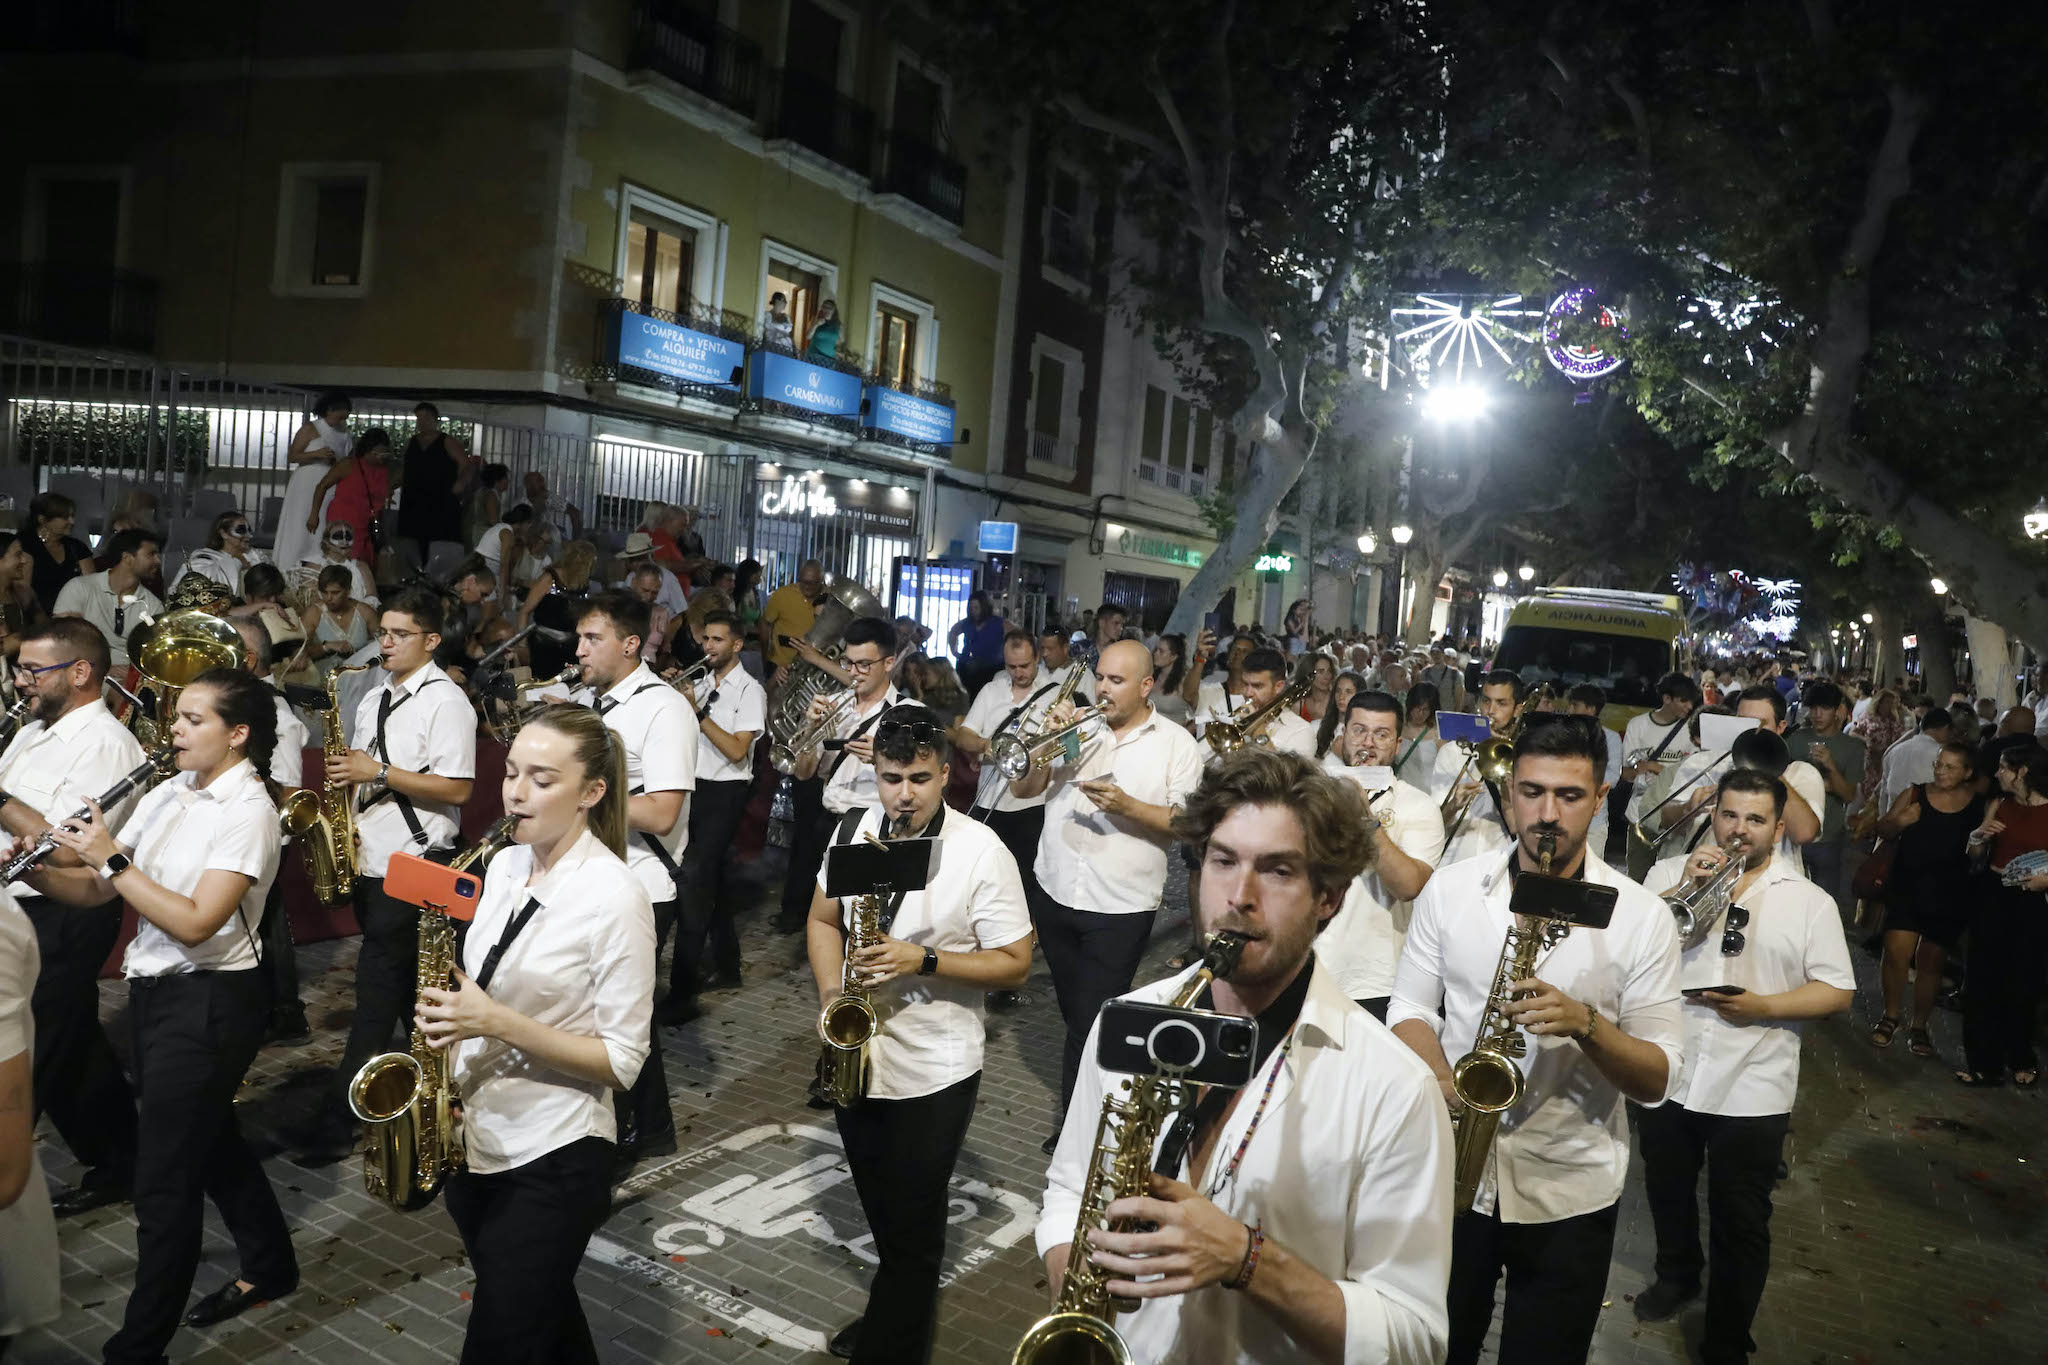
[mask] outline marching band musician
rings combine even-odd
[[[512,844],[490,861],[451,990],[423,990],[414,1017],[434,1048],[452,1048],[452,1082],[461,1098],[468,1165],[446,1180],[446,1201],[477,1277],[461,1359],[467,1365],[593,1365],[598,1359],[573,1279],[590,1238],[609,1212],[617,1126],[609,1092],[630,1089],[647,1058],[655,965],[654,924],[648,892],[624,861],[628,825],[624,747],[593,709],[554,704],[521,728],[508,753],[503,781],[503,809],[518,818]]]
[[[694,708],[681,692],[654,673],[641,656],[651,608],[628,591],[610,590],[589,597],[577,624],[576,656],[590,701],[625,754],[627,830],[625,862],[651,903],[658,961],[661,938],[677,918],[681,859],[688,835],[687,813],[695,783],[700,731]],[[675,1151],[675,1128],[658,1036],[650,1019],[649,1049],[637,1080],[617,1100],[619,1166],[625,1171],[642,1155],[666,1155]]]
[[[1154,1230],[1088,1233],[1096,1263],[1112,1275],[1107,1291],[1141,1302],[1114,1323],[1138,1365],[1210,1365],[1339,1360],[1415,1365],[1441,1360],[1446,1332],[1444,1293],[1450,1257],[1451,1131],[1428,1069],[1352,1001],[1311,950],[1371,855],[1357,831],[1368,818],[1359,789],[1292,755],[1251,748],[1212,764],[1173,822],[1194,854],[1189,894],[1205,936],[1227,929],[1249,937],[1235,971],[1213,982],[1195,1006],[1258,1020],[1255,1073],[1242,1090],[1211,1089],[1196,1103],[1184,1145],[1170,1127],[1161,1147],[1185,1152],[1168,1173],[1151,1175],[1148,1195],[1110,1202],[1107,1214]],[[1097,1064],[1092,1026],[1085,1064],[1051,1165],[1036,1240],[1056,1302],[1069,1261],[1104,1100],[1119,1084]],[[1165,1002],[1191,971],[1133,992],[1133,1001]]]
[[[1363,787],[1362,776],[1368,766],[1391,769],[1399,748],[1403,717],[1401,705],[1391,694],[1367,689],[1351,697],[1337,743],[1348,761],[1340,774],[1359,782],[1369,801],[1367,832],[1375,853],[1369,866],[1351,883],[1337,916],[1317,940],[1316,954],[1342,991],[1383,1023],[1415,898],[1425,888],[1444,851],[1444,823],[1435,802],[1419,789],[1399,779],[1376,791]]]
[[[951,748],[940,719],[923,705],[892,706],[875,728],[873,766],[880,804],[851,810],[842,819],[834,843],[859,842],[867,836],[937,840],[927,887],[885,901],[881,941],[858,950],[853,964],[869,992],[879,1026],[868,1047],[870,1082],[865,1099],[834,1111],[848,1164],[869,1222],[879,1263],[863,1316],[831,1338],[831,1355],[881,1365],[915,1365],[930,1357],[946,1231],[950,1179],[973,1111],[983,1063],[983,993],[1022,986],[1031,968],[1032,940],[1028,909],[1015,862],[994,831],[945,807]],[[821,872],[807,929],[809,958],[823,1006],[839,995],[853,904],[827,897]]]
[[[415,587],[391,595],[382,608],[378,643],[384,678],[358,701],[352,735],[356,747],[327,759],[325,778],[330,783],[354,785],[358,844],[353,906],[362,932],[357,964],[355,1012],[334,1088],[333,1105],[304,1137],[304,1146],[323,1151],[351,1146],[352,1116],[347,1108],[347,1087],[363,1063],[392,1044],[392,1034],[409,1020],[416,990],[418,909],[384,894],[383,882],[390,855],[402,851],[443,861],[457,840],[460,810],[474,786],[476,720],[467,696],[432,659],[439,644],[443,602],[431,589]]]
[[[1621,804],[1627,821],[1640,820],[1646,807],[1645,797],[1654,778],[1698,749],[1696,729],[1686,723],[1702,703],[1698,687],[1687,675],[1671,671],[1657,682],[1658,707],[1631,717],[1625,726],[1620,746],[1623,762],[1618,774],[1629,796]],[[1615,845],[1603,843],[1602,848],[1613,850]]]
[[[1045,824],[1033,866],[1037,892],[1031,914],[1067,1028],[1060,1089],[1063,1122],[1081,1060],[1082,1045],[1103,1002],[1130,989],[1163,895],[1173,812],[1200,782],[1205,749],[1183,728],[1159,715],[1149,701],[1154,682],[1151,655],[1141,641],[1116,641],[1102,650],[1095,673],[1103,723],[1086,725],[1066,742],[1067,761],[1041,765],[1012,783],[1012,793],[1022,798],[1047,793]],[[1071,704],[1051,709],[1046,724],[1064,727],[1078,714]],[[1057,1131],[1042,1144],[1048,1154],[1059,1139]]]
[[[1589,825],[1601,800],[1607,739],[1597,722],[1568,716],[1539,722],[1518,735],[1506,798],[1519,837],[1512,848],[1440,867],[1416,901],[1389,1009],[1391,1027],[1436,1072],[1447,1100],[1456,1103],[1449,1059],[1471,1046],[1488,1006],[1510,920],[1509,901],[1517,876],[1540,869],[1539,844],[1546,835],[1555,840],[1553,875],[1615,887],[1620,894],[1605,929],[1575,929],[1537,962],[1538,976],[1512,982],[1505,1014],[1528,1035],[1524,1095],[1501,1119],[1490,1162],[1471,1209],[1456,1211],[1449,1301],[1451,1363],[1469,1365],[1477,1359],[1491,1320],[1496,1286],[1505,1268],[1507,1288],[1499,1358],[1503,1365],[1584,1360],[1598,1319],[1629,1155],[1623,1096],[1650,1107],[1662,1102],[1679,1068],[1678,950],[1671,914],[1661,901],[1601,861],[1585,846]],[[1489,674],[1485,689],[1505,701],[1508,691]]]
[[[1465,744],[1445,743],[1439,748],[1430,779],[1432,796],[1438,800],[1447,830],[1456,827],[1442,860],[1445,865],[1504,848],[1511,840],[1506,821],[1506,794],[1494,790],[1467,761],[1470,750]],[[1521,677],[1511,672],[1496,669],[1482,677],[1477,710],[1496,734],[1510,724],[1526,690]]]
[[[983,758],[984,768],[976,805],[987,809],[986,824],[997,834],[1017,862],[1027,893],[1035,882],[1032,869],[1045,819],[1045,796],[1017,797],[986,755],[995,739],[1005,733],[1024,737],[1044,725],[1044,716],[1066,675],[1054,676],[1041,665],[1036,644],[1028,633],[1014,629],[1006,634],[1003,645],[1004,669],[981,688],[961,722],[948,735],[959,752]],[[1087,705],[1085,683],[1074,691],[1079,705]]]
[[[1285,691],[1290,675],[1285,657],[1276,649],[1258,648],[1245,655],[1241,669],[1243,695],[1234,708],[1237,714],[1219,715],[1209,713],[1198,717],[1203,732],[1217,720],[1236,720],[1274,702]],[[1290,708],[1283,708],[1262,728],[1263,741],[1275,750],[1313,759],[1316,755],[1316,726],[1300,717]],[[1222,693],[1226,706],[1232,698]]]
[[[86,816],[64,820],[53,837],[73,857],[53,858],[29,879],[39,892],[70,905],[96,905],[118,895],[137,911],[140,926],[125,955],[139,1124],[133,1195],[137,1225],[135,1278],[121,1327],[102,1349],[105,1362],[160,1362],[181,1318],[193,1327],[213,1324],[296,1289],[300,1273],[288,1228],[260,1160],[242,1136],[232,1102],[270,1024],[273,981],[262,965],[257,926],[281,857],[280,817],[264,778],[276,740],[274,699],[269,686],[239,671],[215,668],[181,689],[171,735],[178,775],[142,796],[116,840],[107,813],[88,799]],[[235,1242],[241,1275],[184,1310],[200,1258],[205,1199],[212,1199]]]
[[[1788,792],[1779,851],[1794,870],[1804,870],[1802,847],[1819,835],[1826,790],[1819,770],[1804,760],[1791,760],[1781,771]],[[1652,805],[1672,792],[1693,788],[1691,796],[1672,800],[1645,820],[1645,827],[1653,831],[1666,827],[1714,799],[1715,788],[1707,781],[1726,771],[1733,760],[1733,751],[1710,753],[1703,750],[1687,755],[1669,774],[1669,783],[1659,778],[1646,795]],[[1760,729],[1783,737],[1788,711],[1783,694],[1767,682],[1738,693],[1734,712],[1737,717],[1756,720]]]
[[[122,921],[121,900],[110,891],[91,906],[59,905],[29,888],[17,888],[16,899],[35,929],[42,964],[30,1000],[34,1024],[33,1091],[35,1111],[44,1111],[86,1171],[78,1184],[53,1196],[59,1217],[129,1199],[136,1147],[135,1103],[100,1021],[97,976],[119,937]],[[57,617],[25,634],[13,671],[16,688],[32,705],[27,721],[0,758],[0,830],[11,837],[33,840],[143,762],[143,748],[100,699],[111,660],[107,640],[92,623]],[[133,797],[106,813],[117,826],[133,807]]]
[[[669,995],[657,1009],[657,1021],[664,1026],[684,1023],[698,1014],[697,993],[706,983],[704,956],[708,937],[715,983],[738,985],[741,971],[740,949],[734,925],[735,908],[726,897],[726,865],[754,787],[754,743],[766,727],[766,695],[760,683],[739,663],[745,627],[735,614],[717,610],[705,616],[703,630],[705,673],[692,682],[692,705],[698,716],[697,786],[689,804],[689,832],[681,879],[685,892],[679,904],[678,927]]]
[[[1787,794],[1784,782],[1764,772],[1738,769],[1720,777],[1713,816],[1714,845],[1663,859],[1645,881],[1666,897],[1711,883],[1729,858],[1741,858],[1747,868],[1730,889],[1726,914],[1716,930],[1682,952],[1681,984],[1684,991],[1682,1069],[1664,1105],[1636,1110],[1647,1195],[1656,1235],[1655,1281],[1635,1298],[1634,1316],[1647,1322],[1666,1319],[1699,1293],[1702,1269],[1707,1271],[1703,1365],[1743,1365],[1754,1346],[1749,1334],[1768,1276],[1772,1195],[1798,1081],[1803,1024],[1850,1009],[1856,980],[1833,899],[1778,851]],[[1700,1251],[1697,1185],[1704,1164],[1711,1227],[1706,1257]]]
[[[302,787],[304,750],[309,740],[308,730],[281,692],[269,683],[275,659],[271,637],[261,621],[248,607],[237,607],[228,618],[244,640],[244,671],[270,686],[278,734],[266,776],[280,793]],[[265,1041],[301,1043],[311,1040],[300,989],[295,951],[281,877],[272,878],[259,929],[266,969],[274,978],[273,1012]]]

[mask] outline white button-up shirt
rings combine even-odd
[[[1667,830],[1696,790],[1711,789],[1730,768],[1731,754],[1697,751],[1657,777],[1645,811],[1674,791],[1685,793],[1669,801],[1659,813]],[[1789,789],[1807,803],[1817,818],[1823,814],[1825,797],[1824,782],[1817,767],[1803,760],[1793,760],[1781,777]],[[1804,871],[1803,847],[1788,832],[1781,836],[1778,854],[1793,870]],[[1693,822],[1693,832],[1679,841],[1690,846],[1707,816]],[[1663,848],[1674,848],[1674,842],[1667,840]]]
[[[1344,1299],[1344,1361],[1414,1365],[1442,1360],[1449,1330],[1446,1303],[1451,1244],[1452,1135],[1446,1108],[1429,1068],[1361,1008],[1318,965],[1295,1025],[1293,1047],[1278,1046],[1220,1125],[1204,1170],[1181,1174],[1230,1218],[1261,1223],[1268,1238],[1335,1283]],[[1271,1365],[1308,1359],[1245,1295],[1216,1288],[1148,1300],[1115,1323],[1136,1361],[1192,1365]],[[1093,1026],[1052,1164],[1035,1241],[1041,1255],[1074,1238],[1084,1180],[1104,1098],[1122,1081],[1098,1067]],[[1153,1003],[1169,1000],[1192,969],[1124,997]],[[1224,1175],[1249,1130],[1252,1134],[1234,1179]],[[1270,1078],[1272,1091],[1254,1132],[1253,1121]]]
[[[823,805],[826,810],[841,815],[858,807],[878,804],[878,789],[872,764],[863,762],[845,749],[821,752],[819,773],[829,773],[823,791]],[[899,702],[899,695],[892,683],[872,706],[862,707],[857,704],[835,729],[833,738],[847,739],[859,730],[863,739],[872,739],[879,723],[862,725]]]
[[[275,699],[277,740],[269,768],[269,778],[281,787],[289,789],[303,786],[303,752],[309,741],[309,731],[283,696],[279,694]]]
[[[87,799],[95,799],[145,760],[143,747],[97,698],[61,716],[52,727],[35,720],[26,723],[0,760],[0,788],[53,824],[81,810]],[[109,828],[118,831],[137,801],[132,796],[105,812]]]
[[[625,862],[654,904],[675,900],[679,894],[674,876],[648,841],[658,842],[671,865],[679,865],[688,840],[688,800],[695,787],[700,731],[694,710],[679,691],[656,675],[644,662],[599,698],[584,689],[585,703],[598,708],[606,724],[625,746],[628,793],[634,795],[680,790],[685,800],[674,827],[664,836],[629,828]]]
[[[475,778],[475,716],[467,696],[435,663],[427,662],[395,688],[388,675],[359,701],[355,715],[354,746],[393,768],[463,781]],[[427,848],[417,847],[393,792],[357,813],[355,820],[360,842],[359,869],[364,877],[383,878],[392,852],[424,853]],[[431,847],[447,847],[458,839],[459,806],[412,799],[414,814]],[[388,694],[394,699],[385,726],[386,748],[377,744],[377,720],[382,698]]]
[[[1880,795],[1880,812],[1888,812],[1901,793],[1913,785],[1932,782],[1934,763],[1943,743],[1923,731],[1915,733],[1897,741],[1883,753]]]
[[[1644,712],[1630,718],[1619,741],[1623,757],[1640,750],[1647,752],[1662,744],[1673,726],[1661,724],[1652,719],[1653,712]],[[1692,737],[1688,721],[1674,722],[1676,732],[1656,761],[1667,770],[1685,757],[1699,750]],[[1640,819],[1653,775],[1648,775],[1633,786],[1626,812],[1630,820]]]
[[[529,884],[535,868],[530,846],[514,843],[490,861],[477,911],[462,944],[463,969],[473,977],[531,896],[541,905],[501,958],[487,990],[494,1000],[552,1029],[602,1040],[615,1077],[627,1088],[636,1080],[649,1050],[656,949],[651,903],[639,880],[588,830],[538,883]],[[498,1039],[472,1038],[455,1045],[451,1066],[463,1101],[469,1168],[483,1175],[513,1169],[587,1136],[617,1140],[612,1095],[603,1085],[559,1071]]]
[[[259,965],[257,933],[268,891],[279,867],[281,844],[279,815],[259,774],[246,759],[201,789],[194,786],[196,774],[183,772],[144,795],[120,835],[119,844],[130,854],[138,871],[174,894],[190,897],[206,871],[218,870],[244,875],[251,880],[236,909],[207,941],[189,948],[144,917],[123,958],[127,978],[155,977],[202,971],[247,970]]]
[[[1857,986],[1837,908],[1832,897],[1776,855],[1738,903],[1750,912],[1740,954],[1722,955],[1723,932],[1716,932],[1681,954],[1681,989],[1730,985],[1764,995],[1779,994],[1815,981],[1853,992]],[[1727,1021],[1709,1006],[1688,1000],[1682,1007],[1684,1068],[1667,1099],[1692,1111],[1733,1117],[1790,1114],[1796,1094],[1804,1021],[1764,1020],[1749,1024]],[[1645,884],[1664,896],[1684,882],[1685,854],[1661,860],[1647,875]]]
[[[1019,872],[1010,852],[987,826],[951,809],[944,814],[927,888],[905,894],[887,933],[893,938],[943,952],[970,952],[1000,948],[1027,938],[1032,931]],[[983,1064],[985,990],[977,985],[934,976],[901,976],[869,992],[880,1028],[869,1048],[871,1098],[910,1099],[936,1092],[978,1073]],[[867,834],[881,835],[882,813],[878,806],[864,814],[846,842],[861,842]],[[854,900],[841,900],[841,927],[851,932]],[[826,886],[823,866],[816,882],[821,893]]]
[[[1146,831],[1127,818],[1098,809],[1081,789],[1082,782],[1108,778],[1136,801],[1171,807],[1181,805],[1200,783],[1206,748],[1181,727],[1152,710],[1119,739],[1106,724],[1090,724],[1079,733],[1080,755],[1077,762],[1056,761],[1050,772],[1045,823],[1033,869],[1046,895],[1059,904],[1087,912],[1125,914],[1155,912],[1163,895],[1169,839]]]
[[[48,1192],[35,1144],[28,1144],[26,1181],[18,1198],[0,1211],[0,1338],[17,1335],[58,1317],[61,1310],[59,1245]],[[0,888],[0,1063],[34,1051],[34,1022],[30,998],[39,973],[39,946],[32,923],[4,888]]]
[[[1489,856],[1509,845],[1511,839],[1506,829],[1501,805],[1483,784],[1471,800],[1467,811],[1454,836],[1450,836],[1442,861],[1446,865],[1479,856]],[[1477,762],[1467,767],[1467,752],[1463,745],[1447,743],[1438,748],[1430,776],[1430,794],[1440,808],[1460,780],[1478,781]],[[1447,830],[1454,821],[1446,821]]]
[[[1472,1207],[1512,1223],[1543,1223],[1604,1209],[1619,1197],[1628,1164],[1628,1135],[1622,1093],[1569,1038],[1524,1034],[1528,1053],[1518,1062],[1527,1082],[1522,1100],[1502,1115],[1493,1157]],[[1417,899],[1388,1012],[1388,1025],[1418,1019],[1436,1032],[1447,1058],[1454,1063],[1476,1040],[1510,922],[1509,851],[1439,868]],[[1681,1063],[1679,950],[1671,913],[1659,899],[1588,852],[1585,879],[1619,889],[1612,920],[1605,930],[1579,928],[1537,957],[1536,976],[1667,1055],[1667,1089],[1678,1080]]]
[[[1001,734],[1021,735],[1040,725],[1057,692],[1057,682],[1042,664],[1022,697],[1015,696],[1007,671],[1000,672],[980,689],[961,724],[991,743]],[[992,811],[1009,812],[1044,806],[1047,795],[1042,792],[1030,797],[1017,797],[1010,791],[1010,782],[995,771],[993,753],[985,753],[982,759],[984,774],[981,780],[983,803]],[[1087,706],[1085,678],[1074,697],[1076,706]],[[1003,724],[1015,711],[1015,717],[1007,727]]]
[[[126,651],[127,638],[139,624],[165,614],[165,605],[148,589],[138,584],[126,598],[116,595],[108,584],[109,571],[102,571],[70,579],[60,590],[52,610],[52,616],[79,616],[96,626],[108,641],[114,670],[125,668],[130,663]]]
[[[736,659],[724,675],[714,680],[707,674],[692,681],[694,705],[702,710],[706,698],[716,694],[705,717],[730,734],[750,733],[755,737],[739,760],[730,760],[700,731],[696,776],[699,782],[753,782],[754,775],[753,753],[766,724],[766,701],[764,687]]]
[[[1302,718],[1292,710],[1283,709],[1262,732],[1273,751],[1292,754],[1314,761],[1318,732],[1316,725]]]
[[[1316,939],[1315,954],[1348,997],[1359,1000],[1390,996],[1413,908],[1410,901],[1393,898],[1375,869],[1369,868],[1350,885],[1339,911]],[[1378,794],[1370,792],[1372,814],[1401,851],[1433,868],[1443,856],[1445,829],[1436,801],[1406,782],[1398,780]],[[1364,769],[1343,768],[1335,774],[1351,780]]]

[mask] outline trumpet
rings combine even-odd
[[[1731,844],[1723,847],[1724,861],[1708,881],[1696,888],[1682,889],[1683,882],[1661,898],[1675,916],[1682,950],[1690,950],[1706,940],[1721,921],[1733,900],[1733,889],[1747,869],[1744,855],[1748,848],[1746,841],[1739,838]]]
[[[1078,713],[1074,719],[1059,727],[1035,732],[1028,738],[1012,735],[999,735],[990,746],[991,758],[1004,776],[1013,781],[1021,779],[1034,770],[1048,766],[1062,749],[1065,738],[1098,720],[1106,724],[1110,702],[1103,701]]]
[[[856,691],[849,686],[838,690],[821,694],[831,699],[829,707],[801,726],[786,739],[773,744],[770,751],[771,766],[779,773],[786,775],[795,773],[801,755],[824,739],[852,713],[856,703]]]
[[[1225,756],[1251,744],[1265,741],[1265,731],[1286,707],[1293,705],[1307,696],[1312,687],[1313,669],[1303,669],[1280,694],[1256,709],[1238,718],[1208,722],[1204,732],[1204,738],[1216,756]]]

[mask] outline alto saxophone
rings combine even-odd
[[[1130,1365],[1132,1354],[1112,1324],[1118,1305],[1106,1288],[1114,1273],[1093,1263],[1087,1234],[1096,1229],[1113,1230],[1106,1211],[1113,1201],[1146,1193],[1156,1144],[1168,1117],[1193,1101],[1193,1088],[1182,1080],[1154,1075],[1126,1077],[1118,1092],[1105,1097],[1082,1195],[1075,1236],[1054,1309],[1031,1326],[1013,1352],[1012,1365]],[[1229,977],[1247,940],[1241,935],[1225,930],[1212,936],[1203,949],[1201,966],[1169,1003],[1174,1008],[1188,1008],[1214,977]]]
[[[366,1061],[349,1084],[350,1110],[370,1128],[370,1141],[363,1160],[366,1191],[398,1211],[413,1212],[428,1206],[439,1193],[447,1176],[467,1165],[460,1127],[459,1098],[451,1077],[450,1049],[435,1049],[415,1024],[407,1051],[383,1053]],[[427,988],[449,989],[457,962],[456,923],[447,914],[428,908],[419,917],[415,998]],[[449,866],[462,872],[486,860],[511,841],[518,817],[509,814],[495,823],[480,842],[459,854]]]
[[[812,1092],[837,1108],[851,1107],[866,1096],[870,1080],[868,1049],[879,1027],[867,983],[855,969],[853,960],[857,951],[880,942],[882,937],[882,896],[872,893],[856,897],[852,909],[852,923],[844,948],[840,993],[821,1009],[815,1025],[821,1045]],[[897,826],[899,833],[909,818],[904,817]]]
[[[324,779],[318,794],[301,788],[286,797],[279,816],[284,834],[299,839],[304,850],[308,875],[318,904],[334,906],[351,898],[355,874],[355,830],[352,785]],[[324,758],[344,757],[348,751],[338,699],[339,677],[375,666],[367,662],[334,668],[324,680],[328,706],[322,714]]]

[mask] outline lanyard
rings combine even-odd
[[[487,990],[505,953],[530,921],[541,905],[537,896],[530,895],[524,906],[507,925],[498,942],[489,950],[481,967],[473,979],[479,988]]]

